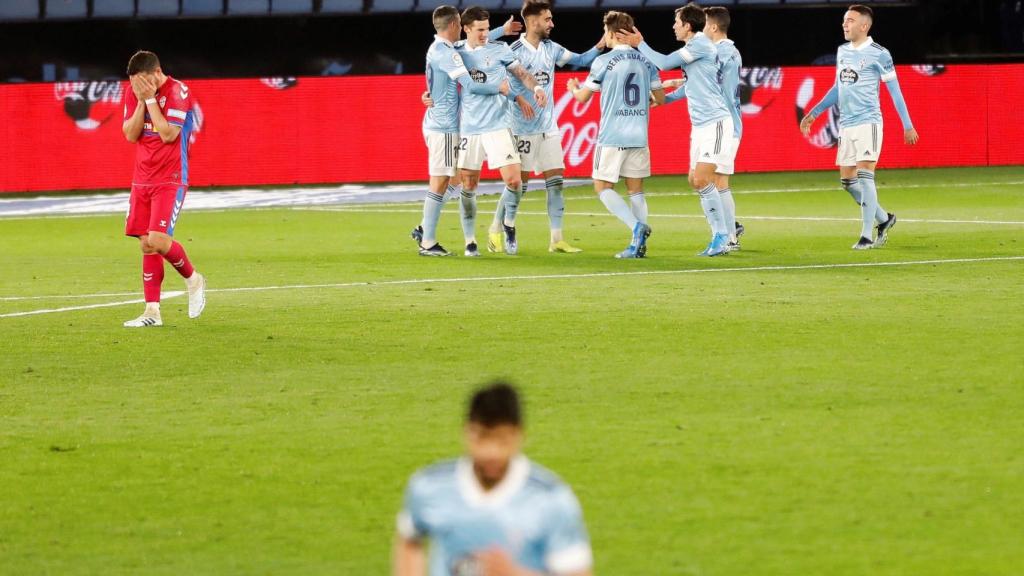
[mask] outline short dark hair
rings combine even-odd
[[[525,0],[521,11],[521,15],[524,19],[529,16],[540,15],[544,10],[551,11],[551,3],[545,0]]]
[[[129,76],[144,72],[152,72],[161,66],[156,54],[152,52],[140,50],[133,54],[128,63],[127,72]]]
[[[463,27],[470,26],[474,22],[483,20],[489,22],[490,15],[488,11],[482,7],[478,6],[472,6],[463,11],[461,18],[461,24]]]
[[[613,33],[621,31],[631,32],[634,27],[634,19],[628,13],[617,11],[608,11],[603,18],[603,23],[609,32]]]
[[[704,9],[706,19],[711,20],[716,24],[722,33],[727,33],[731,22],[731,18],[727,8],[718,6],[710,7]]]
[[[468,414],[468,422],[482,425],[489,428],[504,424],[518,427],[522,426],[522,412],[518,392],[509,384],[502,381],[496,381],[475,392],[470,400]]]
[[[693,1],[685,6],[676,9],[675,14],[684,23],[689,23],[692,32],[696,33],[703,30],[706,20],[704,10]]]
[[[450,26],[452,22],[458,20],[460,16],[458,10],[453,6],[447,5],[443,5],[438,7],[433,11],[432,18],[433,25],[438,32],[442,32]]]
[[[862,15],[866,15],[869,19],[873,20],[873,10],[868,6],[859,4],[855,4],[848,7],[848,11],[852,11],[860,13]]]

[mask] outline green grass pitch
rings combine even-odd
[[[419,205],[184,212],[177,234],[211,288],[205,315],[190,322],[183,297],[165,299],[161,329],[127,330],[120,323],[142,311],[139,303],[12,317],[18,312],[116,303],[140,297],[138,246],[122,236],[123,215],[0,220],[0,574],[337,574],[357,576],[387,574],[395,518],[406,478],[419,467],[460,452],[461,419],[467,392],[491,377],[509,377],[525,391],[529,456],[555,470],[574,487],[584,507],[599,575],[1014,575],[1024,566],[1024,221],[1024,168],[878,172],[880,199],[901,218],[884,249],[855,253],[860,212],[838,185],[837,173],[740,175],[732,182],[741,221],[748,227],[741,252],[710,260],[694,256],[708,240],[698,202],[679,177],[651,179],[647,185],[653,230],[648,260],[615,261],[629,234],[585,187],[567,191],[566,238],[586,251],[576,255],[548,254],[544,192],[529,191],[520,210],[520,256],[418,258],[407,231],[419,221]],[[461,252],[461,231],[453,202],[442,217],[441,242]],[[496,199],[481,200],[480,241]],[[164,290],[184,287],[169,267]]]

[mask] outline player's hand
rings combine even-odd
[[[514,20],[514,15],[510,15],[509,19],[504,23],[503,27],[503,31],[505,36],[511,36],[520,33],[523,29],[523,24],[519,22]]]
[[[504,550],[493,548],[476,555],[483,576],[517,576],[520,572],[519,568]]]
[[[685,79],[670,79],[662,81],[662,85],[666,90],[679,88],[685,84]]]
[[[547,95],[545,91],[534,89],[534,99],[536,103],[538,108],[542,108],[546,106],[547,102]]]
[[[800,121],[800,129],[804,136],[809,136],[810,130],[815,118],[812,114],[808,114]]]
[[[643,37],[640,31],[634,26],[631,32],[621,31],[616,32],[616,41],[627,44],[634,48],[638,47],[643,41]]]
[[[580,84],[579,80],[575,78],[571,78],[566,82],[566,87],[569,92],[573,92],[579,88]]]
[[[140,86],[140,91],[137,95],[143,100],[155,97],[157,88],[154,82],[152,82],[144,76],[139,75],[138,78]]]
[[[604,35],[602,35],[599,41],[595,46],[599,51],[603,51],[607,46],[606,39]]]
[[[653,94],[654,93],[649,93],[649,107],[653,109],[654,108],[658,107],[660,105],[655,98]]]
[[[510,93],[510,86],[509,81],[505,78],[499,86],[499,94],[506,96]]]
[[[905,131],[904,136],[905,143],[908,145],[915,145],[919,140],[919,136],[916,129],[912,128]]]
[[[528,100],[524,97],[520,95],[516,97],[515,101],[523,115],[526,120],[532,120],[535,116],[535,112]]]
[[[143,89],[142,78],[137,74],[129,77],[130,82],[132,90],[136,97],[140,102],[144,100],[142,96]]]
[[[421,101],[425,107],[433,107],[433,101],[430,95],[430,91],[425,91],[421,96]]]

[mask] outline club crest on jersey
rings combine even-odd
[[[847,84],[853,84],[857,82],[859,78],[859,76],[857,72],[851,68],[844,68],[840,73],[840,82]]]
[[[160,108],[165,108],[166,100],[166,96],[161,96],[159,99],[159,104]]]
[[[469,71],[470,76],[475,82],[480,83],[487,83],[487,74],[481,70],[474,69]]]

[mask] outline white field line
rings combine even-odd
[[[82,310],[120,306],[130,304],[137,304],[146,302],[144,298],[137,298],[135,299],[96,304],[48,309],[42,309],[20,312],[0,314],[0,318],[18,317],[43,314],[65,312]],[[181,296],[184,292],[179,291],[166,293],[162,295],[162,299],[166,300],[174,297]]]
[[[765,272],[908,266],[930,266],[946,264],[1018,261],[1024,261],[1024,256],[996,256],[990,257],[924,260],[895,262],[845,263],[720,268],[714,269],[643,270],[637,271],[581,273],[538,275],[523,275],[395,280],[374,282],[370,281],[318,284],[305,284],[207,289],[210,293],[255,292],[285,290],[330,289],[371,286],[399,286],[410,285],[489,282],[520,280],[526,281],[535,280],[579,279],[600,278],[742,272]],[[142,303],[142,298],[108,303],[0,314],[0,318],[14,317]],[[169,293],[166,297],[180,296],[183,292]]]
[[[1024,221],[959,220],[945,219],[925,219],[899,218],[898,222],[903,223],[969,224],[1000,225],[1024,225]],[[421,210],[411,209],[381,209],[354,207],[350,208],[342,207],[311,207],[309,208],[294,208],[294,210],[303,211],[349,212],[358,213],[421,213]],[[860,222],[861,218],[842,217],[757,216],[741,215],[737,217],[742,220],[811,221],[829,222],[834,221],[855,221]],[[703,214],[649,214],[649,218],[665,218],[706,219]],[[614,217],[614,215],[606,212],[566,212],[566,216]],[[518,215],[547,216],[547,212],[518,211]]]

